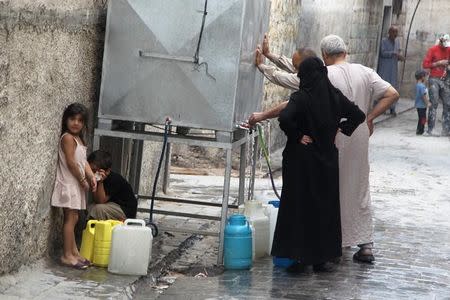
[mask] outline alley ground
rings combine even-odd
[[[210,230],[217,229],[217,223],[198,220],[183,220],[165,217],[157,219],[161,234],[153,242],[153,253],[148,276],[142,278],[109,274],[105,269],[93,267],[86,271],[71,270],[57,265],[51,258],[23,268],[17,273],[0,277],[0,299],[196,299],[412,299],[450,299],[450,195],[449,191],[450,173],[450,139],[443,137],[424,137],[415,135],[416,111],[410,111],[377,124],[375,133],[371,139],[371,185],[374,214],[376,263],[372,265],[359,264],[352,261],[352,255],[355,249],[344,249],[344,256],[336,271],[330,274],[315,274],[311,272],[295,276],[287,274],[283,269],[274,268],[269,257],[256,261],[251,271],[224,271],[215,265],[217,252],[217,237],[201,236],[165,230],[164,226]],[[171,182],[171,195],[220,202],[223,179],[219,176],[199,176],[173,175]],[[260,198],[273,198],[268,180],[261,178],[256,181],[256,196]],[[189,212],[218,215],[219,208],[189,208]],[[231,195],[237,194],[237,179],[233,178],[231,184]],[[281,188],[281,179],[276,179],[276,185]],[[178,209],[165,204],[165,209]],[[277,165],[277,158],[273,156],[273,163]]]
[[[450,195],[449,191],[450,173],[450,140],[444,137],[424,137],[415,135],[416,112],[413,110],[377,125],[375,133],[371,139],[371,185],[374,214],[376,263],[372,265],[359,264],[352,261],[352,255],[355,249],[345,249],[342,262],[337,266],[337,271],[330,274],[315,274],[311,273],[295,276],[287,274],[284,270],[273,267],[270,258],[257,261],[251,271],[227,271],[220,276],[204,278],[180,277],[157,299],[450,299]],[[140,298],[146,299],[144,292]]]

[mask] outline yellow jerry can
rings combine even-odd
[[[92,261],[95,266],[103,267],[107,267],[109,262],[109,257],[111,246],[112,230],[116,225],[124,223],[116,220],[107,220],[105,221],[97,221],[95,227],[94,242],[93,261]]]
[[[90,261],[93,261],[94,243],[95,226],[100,221],[96,220],[89,220],[82,234],[82,239],[80,251],[80,255],[86,259]]]

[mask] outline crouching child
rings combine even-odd
[[[97,190],[93,194],[94,204],[88,209],[89,213],[88,217],[91,219],[102,220],[106,220],[110,219],[115,220],[124,220],[128,218],[136,218],[137,206],[137,200],[130,184],[118,173],[111,171],[112,161],[110,153],[100,150],[98,150],[91,153],[88,157],[88,162],[97,180]]]

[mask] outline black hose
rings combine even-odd
[[[158,164],[157,173],[156,171],[153,187],[151,198],[151,203],[150,207],[149,220],[148,225],[153,228],[152,233],[155,238],[158,234],[158,229],[156,225],[153,221],[153,217],[154,203],[156,194],[157,184],[162,165],[166,151],[166,147],[168,142],[168,136],[170,124],[171,122],[169,118],[167,118],[166,121],[164,129],[163,141],[163,145],[160,157]]]
[[[261,125],[259,124],[257,124],[258,134],[263,153],[264,156],[268,167],[269,175],[271,182],[272,188],[276,196],[280,201],[281,199],[281,197],[278,192],[274,182],[273,175],[270,164],[269,156],[268,151],[268,147],[265,142],[264,139]]]
[[[270,165],[270,164],[268,161],[267,164],[269,173],[270,181],[271,179],[272,188],[276,196],[280,201],[281,199],[281,197],[278,192],[274,182],[272,171]]]

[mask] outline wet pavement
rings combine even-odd
[[[374,211],[376,264],[370,265],[354,263],[351,257],[355,249],[344,249],[344,255],[335,272],[327,274],[316,274],[310,271],[304,274],[293,276],[278,268],[274,268],[269,257],[258,260],[250,271],[224,271],[215,265],[218,245],[217,237],[193,235],[165,230],[164,226],[207,230],[217,230],[217,222],[171,217],[157,217],[157,222],[162,230],[158,238],[154,240],[152,260],[147,277],[123,276],[114,275],[101,268],[92,268],[86,271],[73,270],[58,265],[51,260],[43,260],[16,273],[0,277],[0,299],[215,299],[450,299],[450,194],[447,189],[450,178],[450,139],[443,137],[420,137],[415,135],[416,111],[409,111],[395,118],[390,118],[376,125],[375,133],[371,140],[371,186]],[[221,203],[222,176],[197,176],[173,175],[171,179],[171,195]],[[199,206],[186,208],[177,204],[156,204],[160,208],[219,216],[220,208]],[[268,178],[258,178],[255,184],[255,198],[274,199]],[[238,184],[237,178],[232,178],[230,194],[236,196]],[[281,179],[276,179],[276,186],[281,189]],[[274,166],[278,159],[272,157]]]
[[[249,271],[227,271],[217,276],[202,275],[197,278],[179,274],[174,274],[175,282],[161,294],[157,299],[450,299],[450,196],[448,184],[450,180],[450,140],[446,137],[432,137],[416,136],[415,132],[417,113],[413,110],[378,124],[371,140],[370,156],[371,160],[371,184],[375,231],[375,250],[376,261],[373,265],[354,263],[351,256],[357,248],[345,249],[343,257],[333,273],[317,273],[309,272],[296,276],[288,274],[282,269],[274,268],[269,257],[256,261],[254,267]],[[195,266],[213,264],[210,250],[203,256],[193,255],[197,262]],[[217,241],[213,238],[206,238],[199,242],[209,244],[213,250]],[[139,299],[147,299],[143,293]]]
[[[108,273],[106,269],[102,268],[91,267],[87,270],[77,270],[68,268],[57,264],[51,260],[46,259],[30,266],[23,267],[18,273],[7,275],[0,278],[0,299],[88,299],[125,298],[132,294],[131,285],[139,277],[133,276],[119,276]]]

